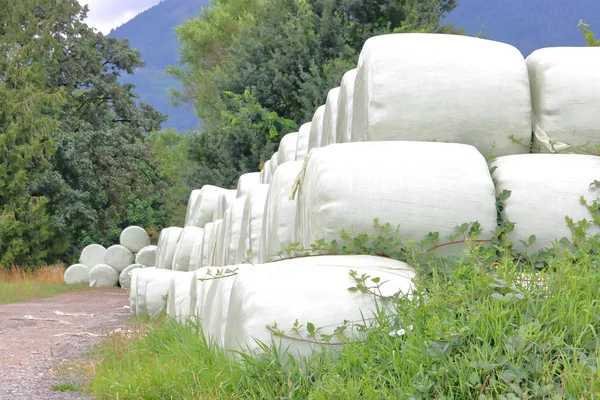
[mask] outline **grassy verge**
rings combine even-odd
[[[597,238],[564,251],[557,249],[544,257],[544,262],[513,257],[507,249],[486,246],[468,239],[469,253],[463,260],[411,260],[419,272],[418,289],[412,301],[399,298],[388,299],[395,307],[395,313],[379,316],[375,325],[368,328],[363,342],[349,341],[336,355],[328,349],[300,362],[282,357],[280,350],[271,346],[260,358],[244,357],[237,362],[204,341],[198,325],[194,323],[183,326],[169,319],[151,324],[131,335],[114,337],[101,345],[95,355],[95,376],[91,379],[90,390],[101,398],[138,399],[293,399],[589,399],[600,398],[600,294],[600,277]]]
[[[59,265],[41,268],[33,271],[24,271],[18,268],[6,269],[0,269],[0,304],[7,304],[21,302],[39,298],[45,298],[77,290],[83,290],[87,289],[87,285],[65,285],[63,282],[64,266]]]

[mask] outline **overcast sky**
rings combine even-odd
[[[119,26],[133,18],[139,13],[159,3],[161,0],[79,0],[81,5],[89,5],[88,19],[84,22],[107,35],[110,30]]]

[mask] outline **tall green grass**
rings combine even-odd
[[[289,358],[274,345],[264,347],[264,354],[254,357],[242,356],[236,361],[204,341],[199,325],[191,320],[185,327],[168,318],[150,325],[134,336],[112,338],[96,351],[96,373],[91,382],[90,391],[105,399],[468,399],[600,399],[599,351],[600,347],[600,276],[597,238],[574,240],[567,250],[557,248],[537,258],[517,257],[507,247],[491,246],[476,240],[470,234],[464,239],[469,249],[464,259],[443,260],[408,257],[418,270],[417,290],[412,300],[392,297],[395,312],[379,315],[360,342],[350,341],[340,349],[328,349],[305,360]],[[388,248],[400,245],[392,239],[381,241]]]

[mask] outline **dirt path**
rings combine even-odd
[[[99,335],[108,333],[116,329],[124,327],[129,316],[129,304],[127,292],[121,289],[98,289],[90,291],[74,292],[45,299],[40,299],[18,304],[0,305],[0,400],[57,400],[86,399],[85,395],[75,392],[60,392],[51,390],[53,385],[63,383],[55,372],[57,366],[66,361],[76,360],[89,350],[91,345],[102,339]]]

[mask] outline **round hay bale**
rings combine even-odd
[[[69,285],[80,284],[89,282],[90,273],[90,269],[87,265],[81,264],[75,264],[66,269],[64,276],[64,280],[65,284]]]
[[[131,279],[131,271],[138,268],[145,268],[145,266],[141,264],[132,264],[124,269],[120,274],[119,277],[119,284],[122,288],[127,289],[130,287]]]
[[[156,265],[156,252],[157,246],[151,245],[143,248],[136,254],[135,259],[135,263],[144,265],[146,267],[151,267]]]
[[[91,269],[89,276],[89,283],[90,287],[107,287],[116,286],[119,280],[119,273],[114,268],[109,265],[105,264],[98,264]]]
[[[106,248],[98,244],[92,244],[85,247],[82,252],[79,260],[80,264],[83,264],[87,266],[91,269],[96,265],[104,262],[104,258],[106,250]]]
[[[120,244],[130,250],[131,252],[136,253],[146,246],[150,245],[150,239],[148,234],[145,229],[138,226],[130,226],[123,230],[120,236]]]
[[[116,271],[120,273],[122,271],[128,266],[134,263],[135,257],[133,253],[129,249],[124,246],[120,245],[115,245],[108,248],[104,257],[104,263],[109,265],[113,267]]]

